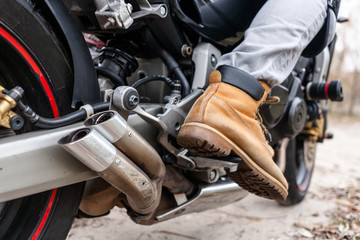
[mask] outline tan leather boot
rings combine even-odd
[[[237,171],[229,174],[232,180],[248,191],[260,196],[271,199],[284,200],[287,195],[288,184],[282,173],[273,160],[274,151],[265,139],[263,131],[256,117],[259,107],[265,100],[269,91],[271,90],[269,86],[264,83],[258,81],[247,73],[235,68],[228,66],[220,66],[217,71],[212,72],[210,76],[210,84],[202,96],[195,102],[179,132],[177,139],[178,143],[191,152],[204,156],[217,156],[221,157],[230,155],[231,153],[241,157],[243,161],[239,165]]]

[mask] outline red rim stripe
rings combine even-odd
[[[309,172],[306,176],[306,178],[304,182],[302,183],[304,184],[298,185],[298,189],[301,191],[304,191],[309,184],[310,178],[312,174],[310,173],[313,171]]]
[[[16,48],[29,64],[32,68],[37,75],[38,73],[38,75],[47,95],[53,111],[54,117],[57,118],[59,117],[58,109],[56,104],[55,99],[47,82],[44,76],[35,62],[25,49],[7,32],[2,28],[0,26],[0,35],[5,38],[8,42]]]
[[[58,189],[53,189],[51,195],[50,199],[48,204],[44,215],[35,233],[32,237],[31,240],[36,240],[39,235],[41,232],[43,228],[50,213],[52,206],[54,202],[55,197],[57,190]]]
[[[35,73],[39,75],[39,77],[40,81],[44,88],[47,95],[52,108],[53,114],[55,118],[59,118],[59,114],[55,99],[47,82],[44,76],[39,68],[35,62],[24,48],[7,32],[1,27],[0,28],[0,35],[7,40],[10,44],[14,46],[24,58],[32,68]],[[36,240],[39,235],[43,229],[44,226],[48,218],[52,208],[57,191],[57,189],[53,189],[48,203],[44,214],[41,221],[36,230],[34,235],[32,236],[31,240]]]

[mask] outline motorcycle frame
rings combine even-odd
[[[58,141],[61,137],[70,132],[82,127],[82,124],[76,124],[57,129],[33,132],[0,139],[0,202],[11,200],[37,193],[87,180],[97,177],[96,173],[92,171],[64,150],[58,145]]]

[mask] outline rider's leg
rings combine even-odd
[[[219,61],[218,66],[225,65],[233,66],[249,73],[256,78],[265,80],[271,87],[280,83],[288,77],[305,47],[307,46],[321,28],[326,16],[327,0],[268,0],[257,14],[247,31],[246,30],[244,41],[231,52],[222,56]]]
[[[237,172],[230,175],[234,181],[247,190],[263,197],[278,199],[284,199],[287,194],[287,181],[272,159],[274,153],[263,135],[263,130],[256,117],[259,106],[264,103],[271,86],[278,84],[289,75],[301,53],[322,26],[326,13],[326,0],[268,0],[253,21],[245,36],[244,41],[232,52],[223,56],[220,61],[218,71],[214,71],[210,77],[210,85],[204,93],[197,101],[190,111],[178,135],[179,144],[198,154],[209,156],[228,156],[231,152],[243,158]]]

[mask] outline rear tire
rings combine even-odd
[[[2,0],[0,11],[0,85],[8,89],[20,85],[25,91],[23,101],[32,107],[35,112],[44,117],[57,117],[71,112],[71,100],[73,84],[73,73],[70,60],[64,47],[51,26],[43,17],[42,10],[35,4],[28,0]],[[0,239],[65,239],[70,228],[74,217],[77,212],[81,198],[84,184],[81,183],[45,192],[0,204]],[[15,134],[36,130],[32,124],[26,121],[23,129]],[[8,135],[9,131],[0,127],[0,137]]]
[[[286,148],[286,163],[285,170],[284,174],[289,184],[288,195],[285,201],[279,202],[284,205],[294,205],[299,203],[304,200],[311,182],[314,167],[316,146],[316,142],[310,141],[304,138],[300,135],[295,138],[288,141],[287,140],[282,142],[283,146],[282,147]]]

